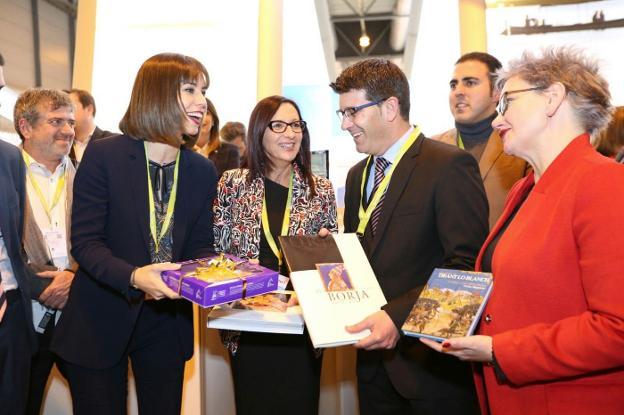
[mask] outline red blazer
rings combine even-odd
[[[504,383],[498,381],[491,367],[479,365],[475,377],[483,414],[583,414],[624,415],[624,270],[624,167],[598,154],[591,146],[587,135],[581,135],[573,140],[548,168],[535,186],[500,240],[493,255],[494,288],[478,332],[493,337],[493,349],[497,360],[507,379]],[[517,183],[511,191],[503,214],[486,241],[477,260],[477,270],[481,267],[483,252],[521,199],[535,181],[532,174]]]

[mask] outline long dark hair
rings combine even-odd
[[[264,150],[263,145],[263,140],[264,134],[272,118],[282,104],[291,104],[296,110],[300,119],[303,119],[299,107],[293,100],[280,96],[274,95],[263,99],[257,103],[250,116],[246,150],[246,157],[247,167],[250,171],[248,178],[248,182],[257,177],[264,177],[268,171],[272,168],[271,163]],[[310,138],[308,127],[302,131],[302,139],[300,149],[294,161],[310,190],[312,196],[316,195],[315,187],[311,169]]]

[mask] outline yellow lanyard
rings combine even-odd
[[[457,145],[460,149],[465,150],[465,147],[460,134],[458,130],[457,133]]]
[[[263,196],[262,217],[262,227],[266,240],[274,254],[278,259],[279,266],[282,266],[282,256],[272,235],[270,230],[269,223],[268,214],[266,206],[266,188]],[[291,174],[287,199],[280,236],[287,236],[290,222],[290,216],[292,205],[293,179],[294,174],[294,169]]]
[[[27,167],[27,172],[29,180],[46,214],[51,226],[52,224],[52,211],[57,205],[59,201],[66,182],[66,169],[63,167],[63,172],[57,183],[56,189],[52,200],[52,204],[48,206],[47,200],[36,180],[31,173],[30,166],[33,160],[25,151],[22,151],[23,157]]]
[[[362,202],[365,186],[366,176],[372,156],[368,158],[366,166],[362,173],[361,186],[361,196],[359,210],[358,214],[359,218],[359,224],[357,229],[357,233],[360,237],[363,235],[367,225],[375,208],[384,194],[390,182],[394,170],[406,152],[416,140],[420,133],[419,127],[415,127],[408,139],[401,147],[398,153],[393,160],[389,171],[380,184],[373,195],[371,201],[366,209],[364,209]]]
[[[160,231],[160,235],[157,236],[156,221],[156,217],[154,203],[154,199],[152,187],[152,183],[149,168],[149,159],[147,149],[147,142],[144,141],[144,146],[146,158],[148,185],[148,197],[150,220],[150,232],[155,244],[156,251],[158,252],[160,241],[166,232],[173,216],[177,194],[178,171],[181,151],[179,149],[176,159],[176,164],[174,170],[174,179],[172,188],[168,203],[166,214]]]

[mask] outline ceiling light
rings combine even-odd
[[[365,48],[369,46],[370,46],[370,40],[369,36],[365,33],[362,33],[362,34],[359,39],[359,45],[361,48]]]

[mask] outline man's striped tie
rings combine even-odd
[[[373,190],[372,188],[371,197],[374,195],[381,182],[382,182],[385,176],[385,171],[388,166],[392,163],[382,157],[377,157],[375,163],[375,172]],[[381,196],[381,197],[371,216],[371,226],[372,236],[375,237],[376,228],[380,218],[381,214],[381,210],[383,202],[385,195],[385,191]]]

